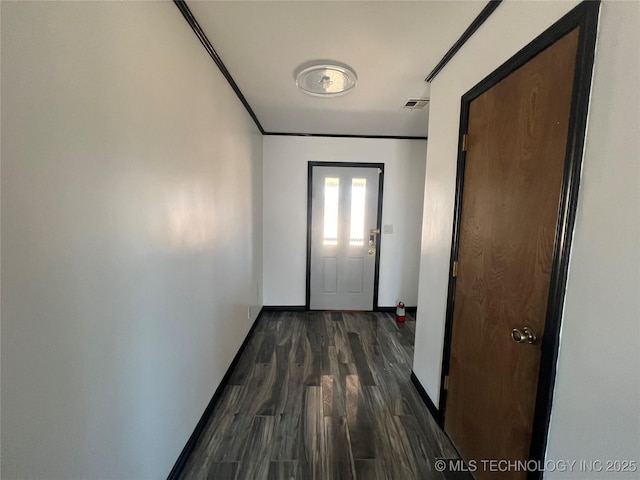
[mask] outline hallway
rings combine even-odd
[[[445,479],[444,475],[434,470],[434,459],[456,457],[455,451],[434,421],[410,381],[415,329],[415,318],[408,315],[406,324],[398,324],[390,313],[265,312],[260,319],[226,389],[185,468],[182,479],[250,480],[359,478],[364,479]]]

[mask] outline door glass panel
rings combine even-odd
[[[324,226],[323,245],[337,245],[338,231],[338,216],[339,194],[339,178],[331,177],[325,177],[325,192],[324,215]]]
[[[364,226],[365,204],[366,180],[365,178],[352,178],[351,206],[350,244],[350,246],[360,246],[364,245]]]

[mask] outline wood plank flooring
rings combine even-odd
[[[457,454],[447,438],[434,421],[410,381],[416,320],[410,314],[404,324],[398,324],[390,313],[291,312],[263,314],[214,412],[185,467],[181,479],[216,480],[323,480],[337,479],[392,480],[446,480],[471,477],[446,475],[435,470],[434,461],[438,458],[456,458]]]

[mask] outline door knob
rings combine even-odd
[[[526,326],[521,330],[514,328],[512,331],[512,336],[513,340],[517,343],[524,344],[533,344],[537,341],[537,337],[531,328],[531,327]]]

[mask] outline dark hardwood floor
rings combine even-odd
[[[416,320],[410,314],[404,324],[397,324],[393,315],[384,313],[267,312],[259,320],[253,335],[182,474],[182,479],[243,480],[266,480],[391,479],[396,480],[470,478],[437,472],[434,467],[434,459],[458,457],[448,439],[432,418],[410,381]]]

